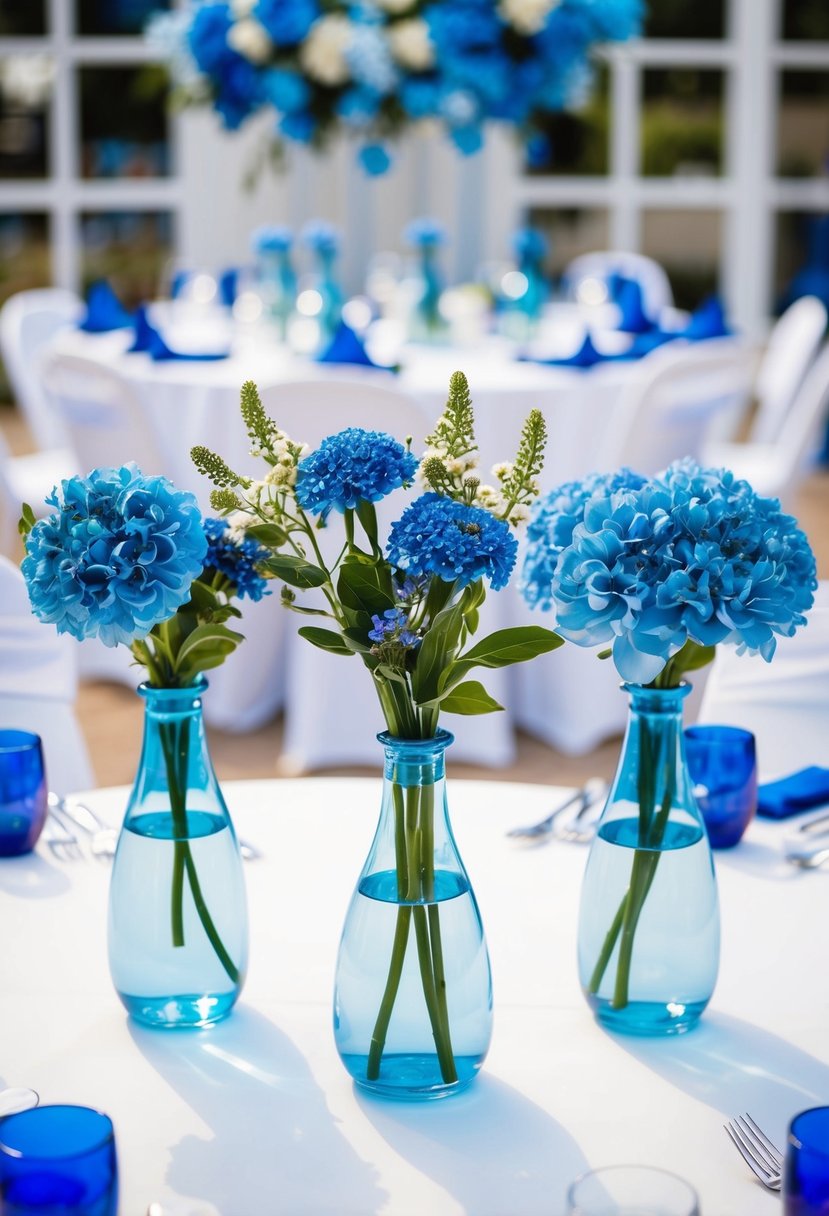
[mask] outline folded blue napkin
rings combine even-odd
[[[547,366],[573,367],[584,369],[590,368],[600,363],[623,361],[638,356],[629,350],[620,353],[610,354],[602,353],[596,349],[588,332],[578,350],[572,355],[568,356],[543,358],[520,355],[519,361],[532,362]]]
[[[174,300],[179,297],[192,276],[193,272],[187,269],[182,269],[175,272],[170,284],[170,298]]]
[[[374,367],[382,366],[375,363],[368,354],[362,341],[357,335],[342,319],[338,325],[329,343],[316,358],[317,362],[326,363],[349,364]]]
[[[219,300],[222,305],[228,308],[232,308],[236,300],[238,287],[239,269],[235,267],[225,269],[220,275],[218,282]]]
[[[79,329],[92,333],[103,333],[125,328],[133,324],[133,316],[123,306],[107,282],[101,279],[91,284],[88,293],[86,303],[86,315],[79,325]]]
[[[726,336],[730,336],[732,331],[726,322],[722,302],[714,295],[705,300],[693,314],[687,326],[675,336],[694,341]]]
[[[811,809],[829,802],[829,769],[816,766],[810,766],[779,780],[760,785],[758,792],[758,815],[769,818],[782,819]]]
[[[620,310],[620,318],[617,328],[622,331],[637,334],[644,334],[656,328],[656,323],[645,314],[641,288],[637,281],[618,274],[610,276],[609,287],[611,298]]]
[[[155,361],[185,360],[192,361],[214,361],[227,358],[230,352],[205,352],[183,353],[171,349],[164,340],[159,332],[149,321],[147,307],[143,305],[137,309],[134,323],[135,333],[133,344],[128,348],[128,353],[146,353]]]

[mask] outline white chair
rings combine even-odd
[[[827,342],[808,372],[788,412],[784,428],[774,442],[735,444],[729,446],[727,465],[738,477],[746,479],[759,494],[780,498],[786,508],[791,509],[796,492],[819,448],[822,432],[829,410],[829,344]]]
[[[738,656],[733,647],[719,646],[700,706],[699,721],[740,726],[752,731],[757,739],[758,769],[763,780],[773,779],[809,765],[829,765],[829,582],[821,582],[807,624],[792,637],[779,639],[772,663],[767,663],[759,656]]]
[[[784,312],[773,328],[756,377],[755,390],[758,406],[751,430],[751,442],[773,442],[780,436],[790,407],[817,352],[827,327],[827,310],[823,303],[814,296],[806,296],[797,300]]]
[[[20,292],[10,297],[0,309],[0,351],[16,402],[23,415],[37,447],[43,451],[67,446],[68,438],[59,419],[54,414],[45,398],[39,374],[39,361],[51,340],[60,329],[81,319],[84,304],[73,292],[59,288],[42,288]]]
[[[45,515],[52,509],[45,504],[45,498],[61,480],[72,475],[75,470],[71,453],[67,450],[39,451],[17,456],[12,454],[0,431],[0,494],[2,498],[2,517],[0,521],[0,552],[14,557],[18,549],[17,524],[23,503],[28,503],[37,516]]]
[[[584,284],[589,280],[598,280],[605,285],[612,275],[619,274],[636,281],[641,288],[643,308],[648,317],[658,319],[663,310],[672,306],[673,296],[668,276],[660,264],[643,254],[619,251],[597,251],[581,255],[573,259],[564,270],[563,277],[569,298],[586,303],[583,292]]]
[[[0,727],[26,730],[41,735],[49,789],[61,794],[94,787],[94,779],[85,743],[73,710],[77,687],[77,642],[66,636],[59,636],[53,626],[41,623],[32,614],[25,582],[19,568],[0,555]]]
[[[296,630],[304,624],[314,624],[316,620],[292,614],[287,632],[284,754],[280,763],[284,771],[298,771],[340,764],[377,764],[379,752],[374,735],[385,728],[376,694],[360,659],[334,656],[319,651],[297,635]],[[416,453],[433,422],[416,402],[399,390],[390,377],[365,374],[267,386],[260,391],[266,412],[295,440],[317,445],[324,437],[351,426],[384,431],[402,439],[412,434]],[[493,766],[507,765],[514,757],[514,739],[506,712],[471,718],[447,714],[443,724],[456,735],[453,757]],[[376,506],[381,539],[405,505],[406,496],[399,491]],[[479,631],[481,636],[499,626],[498,594],[487,598]],[[502,705],[508,689],[504,671],[485,672],[486,687]],[[327,558],[333,559],[339,550],[337,539],[343,534],[335,527],[318,533]],[[312,603],[311,597],[303,592],[301,602]]]
[[[626,465],[645,475],[653,475],[678,457],[690,456],[700,460],[712,430],[731,427],[732,421],[743,409],[750,390],[755,355],[751,348],[731,338],[719,338],[695,343],[674,342],[645,356],[614,411],[599,449],[598,468],[608,470]]]

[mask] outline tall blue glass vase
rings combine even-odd
[[[282,249],[264,249],[259,252],[257,274],[259,289],[266,314],[275,325],[280,339],[284,341],[287,335],[288,323],[295,309],[297,293],[297,280],[291,261],[289,248]]]
[[[461,1090],[473,1080],[486,1056],[491,1036],[492,1014],[491,974],[483,928],[472,888],[456,847],[449,821],[445,787],[444,753],[454,736],[442,730],[432,739],[411,741],[380,734],[385,754],[384,786],[379,824],[347,914],[338,955],[334,1004],[335,1043],[345,1067],[360,1088],[391,1098],[418,1100],[441,1098]]]
[[[342,316],[343,293],[335,273],[336,250],[327,248],[318,250],[319,273],[314,287],[321,297],[320,309],[317,315],[320,331],[320,343],[324,345],[334,336]]]
[[[425,244],[420,249],[420,263],[410,327],[410,337],[413,341],[427,343],[438,342],[446,337],[447,325],[440,311],[440,302],[443,285],[438,260],[438,250],[435,244]]]
[[[710,999],[716,982],[719,956],[719,918],[717,890],[711,851],[686,764],[682,726],[682,704],[690,686],[662,689],[624,685],[630,696],[630,714],[618,769],[590,851],[582,889],[578,937],[579,972],[583,990],[598,1020],[611,1030],[638,1035],[680,1034],[695,1025]]]
[[[109,960],[112,979],[122,1003],[136,1020],[155,1027],[180,1028],[205,1026],[224,1018],[235,1004],[244,981],[248,947],[247,910],[241,859],[232,823],[211,763],[204,728],[201,697],[207,683],[203,679],[190,688],[174,689],[139,686],[146,705],[143,747],[114,860],[109,897]]]

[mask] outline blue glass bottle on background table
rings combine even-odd
[[[782,1187],[785,1216],[826,1216],[829,1211],[829,1107],[823,1106],[806,1110],[793,1117],[788,1132],[783,1171]]]
[[[180,689],[156,688],[144,683],[138,690],[145,700],[145,726],[142,753],[114,859],[109,902],[109,956],[111,975],[122,1002],[133,1017],[148,1025],[171,1028],[205,1026],[226,1016],[235,1004],[244,981],[248,948],[247,910],[241,858],[233,826],[210,759],[202,715],[201,695],[208,684],[202,679],[194,686]]]
[[[750,731],[729,725],[699,724],[685,729],[685,748],[696,800],[700,808],[712,848],[731,848],[739,842],[757,809],[758,785],[755,737]]]
[[[384,785],[379,825],[346,916],[337,962],[334,1007],[335,1042],[344,1065],[359,1087],[385,1097],[417,1100],[439,1098],[460,1091],[474,1079],[487,1053],[492,1029],[491,973],[484,933],[474,894],[454,841],[446,803],[444,753],[454,736],[441,730],[430,740],[402,740],[385,733],[378,736],[385,752]]]
[[[630,696],[630,713],[619,765],[590,851],[581,894],[578,937],[579,974],[585,995],[599,1022],[617,1032],[646,1035],[680,1034],[694,1026],[711,998],[718,970],[720,933],[717,890],[711,851],[686,764],[682,726],[682,704],[690,686],[664,689],[623,685]]]
[[[84,1106],[52,1105],[39,1107],[4,1118],[0,1123],[0,1213],[9,1216],[116,1216],[118,1205],[118,1176],[113,1124],[107,1115]]]
[[[4,728],[0,733],[0,856],[16,856],[30,852],[35,846],[46,820],[48,805],[48,794],[41,741],[38,735],[25,731]]]

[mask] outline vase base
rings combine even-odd
[[[639,1036],[657,1037],[684,1034],[695,1027],[708,1003],[707,1000],[687,1003],[631,1001],[622,1009],[614,1009],[609,1000],[598,998],[591,994],[584,994],[598,1022],[603,1026],[617,1033]]]
[[[466,1089],[476,1077],[483,1059],[481,1055],[454,1058],[458,1079],[448,1084],[443,1080],[436,1054],[387,1054],[383,1056],[379,1077],[375,1081],[366,1078],[368,1057],[364,1055],[341,1055],[344,1064],[359,1090],[382,1098],[404,1101],[432,1101],[450,1097]]]
[[[189,994],[153,997],[136,996],[118,992],[119,998],[131,1017],[141,1024],[161,1029],[180,1030],[203,1028],[217,1023],[229,1015],[239,994],[235,992],[211,994]]]

